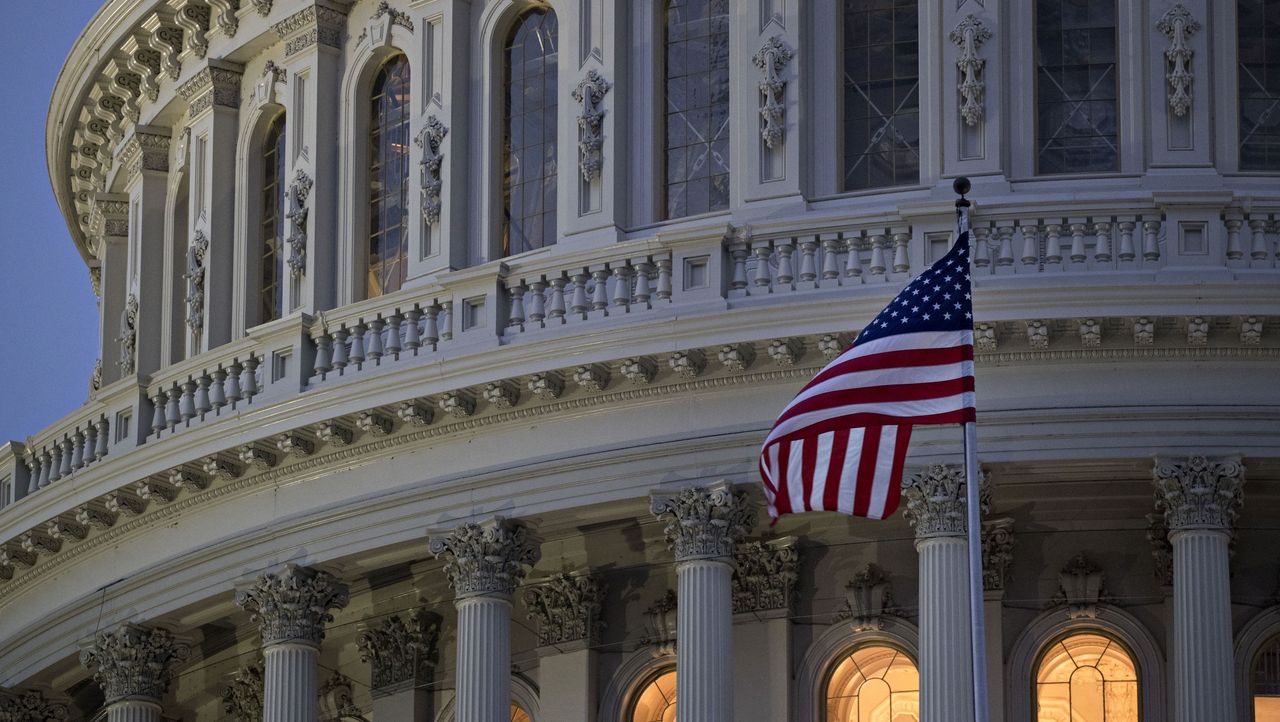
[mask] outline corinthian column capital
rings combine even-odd
[[[491,596],[509,599],[526,574],[525,567],[535,565],[540,558],[540,541],[527,526],[517,521],[496,517],[479,523],[466,523],[451,531],[430,536],[429,549],[436,557],[446,557],[445,572],[458,599],[480,596]]]
[[[177,639],[168,630],[125,624],[112,632],[102,632],[81,652],[81,663],[94,671],[94,677],[103,691],[107,705],[124,700],[144,700],[158,702],[165,693],[173,665],[186,659],[190,651],[190,645]]]
[[[963,467],[937,464],[914,474],[903,483],[903,494],[906,500],[904,515],[909,523],[914,527],[917,540],[938,537],[963,536],[967,533],[966,486],[966,475]],[[990,502],[990,492],[984,476],[980,474],[980,504],[982,512],[987,512]]]
[[[7,722],[64,722],[70,719],[67,704],[46,700],[39,691],[29,690],[20,694],[11,694],[0,690],[0,721]]]
[[[357,642],[362,661],[370,662],[372,674],[371,688],[377,692],[386,693],[406,685],[417,686],[431,682],[437,661],[440,618],[424,609],[416,609],[408,614],[407,622],[399,615],[388,616],[380,625],[364,630]]]
[[[536,622],[540,646],[564,645],[575,643],[593,644],[598,641],[604,625],[600,618],[601,606],[605,588],[601,581],[586,574],[573,575],[560,573],[541,583],[525,588],[524,597],[530,619]]]
[[[348,602],[348,589],[346,585],[327,573],[289,563],[281,572],[263,574],[252,587],[236,592],[236,603],[251,614],[259,625],[263,647],[288,642],[301,642],[318,647],[324,638],[324,625],[333,619],[330,610],[344,608]]]
[[[655,493],[651,496],[651,512],[661,521],[666,521],[665,534],[678,562],[708,559],[728,561],[734,556],[736,544],[750,532],[755,522],[755,514],[744,492],[734,490],[728,481],[720,481],[706,487],[684,489],[675,494]]]
[[[1153,471],[1157,511],[1163,513],[1170,533],[1198,528],[1231,532],[1243,500],[1244,466],[1238,457],[1214,459],[1201,456],[1193,456],[1184,460],[1156,459]]]

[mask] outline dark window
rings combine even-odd
[[[666,7],[665,70],[665,205],[668,219],[728,209],[729,205],[730,175],[730,153],[729,0],[669,0]]]
[[[408,61],[404,56],[396,56],[382,66],[374,80],[371,97],[369,162],[369,180],[370,192],[367,297],[374,297],[400,289],[406,277],[408,220],[410,73]]]
[[[860,190],[915,183],[919,182],[919,82],[918,9],[916,0],[844,0],[843,28],[844,190]]]
[[[1115,0],[1036,0],[1036,37],[1037,173],[1044,174],[1117,171],[1119,167],[1117,120],[1117,52]]]
[[[1238,4],[1238,67],[1240,132],[1239,169],[1249,171],[1280,171],[1280,4],[1270,0],[1241,0]]]
[[[557,188],[557,21],[554,10],[539,8],[527,12],[516,21],[505,46],[503,208],[502,255],[512,255],[554,244],[557,232],[556,202]]]
[[[260,236],[261,240],[260,253],[261,275],[259,293],[259,322],[263,323],[281,318],[283,314],[284,234],[285,114],[280,112],[271,122],[263,142],[262,168]]]

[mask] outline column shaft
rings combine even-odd
[[[455,603],[458,612],[456,689],[455,722],[509,722],[511,697],[510,690],[510,623],[511,603],[506,599],[490,596],[461,598]]]
[[[927,537],[916,542],[919,555],[920,683],[920,722],[973,722],[973,685],[970,640],[967,543],[962,537]]]
[[[732,568],[726,560],[686,560],[677,564],[678,599],[677,620],[677,718],[678,722],[729,722],[733,720],[732,665],[732,601],[731,596]]]
[[[287,642],[264,646],[264,707],[263,722],[314,722],[317,718],[317,675],[318,649],[308,644]]]
[[[139,700],[127,700],[114,703],[108,707],[106,722],[160,722],[161,707],[157,703]]]
[[[1235,675],[1232,645],[1228,534],[1220,529],[1195,529],[1171,533],[1174,558],[1174,696],[1176,722],[1202,722],[1233,719]]]

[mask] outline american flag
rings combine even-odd
[[[960,424],[975,420],[972,309],[967,229],[947,254],[915,279],[863,329],[851,346],[819,372],[782,411],[764,443],[759,461],[770,516],[809,511],[834,511],[876,519],[889,517],[898,507],[904,462],[913,425]]]

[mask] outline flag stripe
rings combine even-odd
[[[881,435],[883,427],[876,426],[867,428],[861,448],[857,475],[859,480],[866,479],[874,479],[874,474],[876,462],[876,451],[880,445]],[[859,483],[855,493],[854,515],[866,517],[873,484]]]
[[[825,477],[823,503],[818,509],[836,509],[839,505],[839,497],[840,483],[843,472],[842,463],[847,452],[850,434],[850,430],[842,428],[827,433],[831,434],[832,442],[828,457],[827,473]]]

